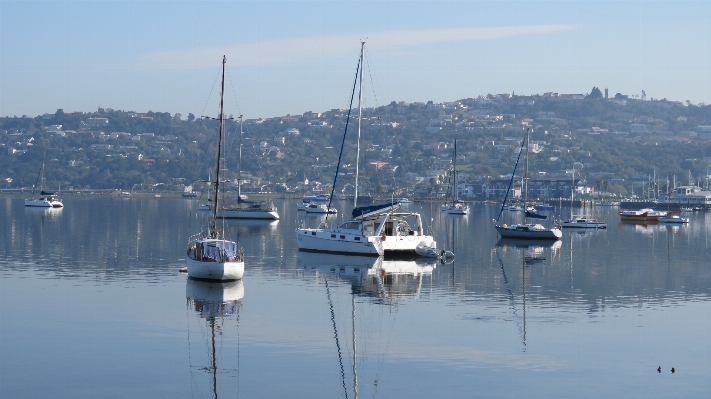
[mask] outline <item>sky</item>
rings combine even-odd
[[[393,101],[418,102],[445,102],[491,94],[589,93],[593,86],[633,96],[645,91],[648,98],[711,104],[711,1],[359,1],[0,1],[0,116],[36,116],[58,110],[92,112],[100,107],[139,112],[151,111],[201,115],[216,115],[222,55],[227,58],[226,113],[257,119],[348,107],[362,40],[366,42],[364,106],[385,105]]]

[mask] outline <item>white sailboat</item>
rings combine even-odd
[[[45,164],[43,159],[36,183],[33,187],[32,199],[25,199],[24,204],[27,207],[56,208],[61,208],[64,206],[61,200],[55,196],[53,192],[46,192],[43,190],[44,180],[44,170]],[[38,184],[40,189],[40,198],[34,198],[35,190]]]
[[[467,215],[469,211],[469,207],[467,204],[463,203],[458,200],[457,173],[456,168],[457,146],[457,142],[455,138],[454,147],[453,170],[453,190],[454,190],[452,202],[445,205],[443,209],[447,214],[456,215]]]
[[[244,272],[244,258],[243,249],[235,242],[220,237],[217,228],[217,215],[220,181],[220,164],[224,122],[224,80],[226,59],[223,55],[222,70],[222,81],[218,122],[218,140],[217,151],[216,174],[214,183],[212,216],[208,229],[204,230],[190,238],[187,251],[187,273],[190,278],[205,280],[228,281],[241,279]]]
[[[380,256],[387,253],[394,255],[400,254],[416,256],[415,248],[422,243],[427,246],[436,248],[436,243],[431,235],[425,234],[420,214],[415,212],[394,212],[400,205],[396,202],[385,204],[362,207],[358,207],[358,187],[360,140],[361,122],[362,122],[363,66],[365,42],[361,42],[361,50],[356,77],[359,81],[358,130],[354,195],[354,208],[351,219],[337,227],[331,228],[322,225],[317,228],[310,228],[300,227],[296,229],[297,242],[299,250],[306,251],[347,254],[354,255]],[[334,180],[333,192],[339,174],[340,162],[340,157]],[[346,122],[346,129],[344,133],[344,143],[350,117],[351,105]],[[327,209],[331,207],[330,202],[333,198],[332,192]]]
[[[574,194],[575,190],[575,168],[573,168],[572,176],[571,203],[571,215],[569,219],[560,223],[562,228],[584,228],[607,229],[607,224],[606,222],[584,216],[573,215]]]
[[[494,227],[500,236],[506,238],[548,239],[559,240],[562,236],[562,232],[559,227],[547,228],[540,224],[527,223],[528,212],[524,212],[524,223],[508,225],[506,224],[499,224],[498,220],[494,220]],[[528,152],[530,145],[530,129],[527,129],[527,134],[522,144],[521,150],[522,152],[524,143],[526,144],[526,166],[524,174],[524,209],[527,209],[527,194]],[[500,218],[509,191],[508,189],[498,218]],[[511,180],[512,183],[514,177],[516,168],[518,164],[518,159]],[[508,186],[510,190],[511,182]]]
[[[254,219],[279,220],[278,210],[271,201],[249,201],[241,194],[242,170],[242,134],[243,116],[240,114],[240,132],[239,155],[238,184],[238,189],[237,204],[224,205],[216,211],[218,218],[233,219]]]

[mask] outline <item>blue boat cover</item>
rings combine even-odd
[[[534,212],[528,211],[526,211],[526,216],[530,218],[541,219],[547,219],[547,217],[546,215],[542,215]]]
[[[389,210],[389,208],[394,207],[399,205],[399,202],[395,201],[397,202],[375,205],[354,208],[352,212],[352,218],[356,218],[366,216],[370,214],[379,212],[380,211]]]

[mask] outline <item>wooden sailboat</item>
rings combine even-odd
[[[224,122],[224,84],[226,57],[223,57],[222,68],[222,78],[218,124],[218,137],[216,171],[214,185],[212,207],[212,216],[208,229],[204,230],[190,238],[187,251],[187,273],[190,278],[205,280],[228,281],[241,279],[244,272],[244,258],[243,249],[235,242],[220,237],[217,227],[217,214],[220,184],[220,164]]]

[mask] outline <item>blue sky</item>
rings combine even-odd
[[[631,95],[646,91],[648,98],[711,103],[711,2],[707,1],[192,1],[0,1],[0,116],[35,116],[61,108],[67,111],[95,111],[99,106],[140,112],[153,111],[200,115],[215,114],[216,80],[223,53],[228,57],[227,112],[257,118],[347,107],[361,39],[366,40],[366,106],[384,105],[392,101],[449,101],[493,93],[540,94],[550,91],[562,93],[587,93],[595,86]]]

